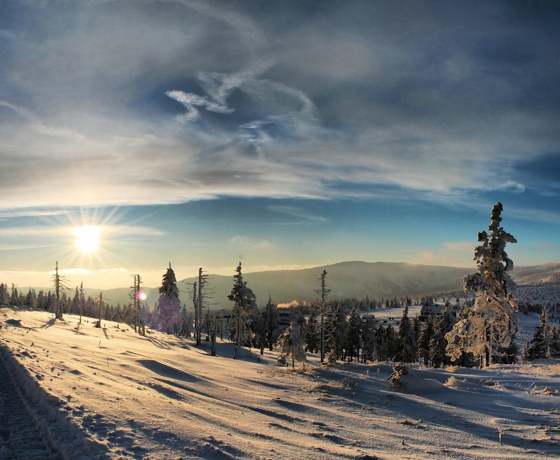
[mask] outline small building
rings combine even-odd
[[[444,310],[445,306],[444,305],[440,305],[434,304],[436,305],[423,305],[421,309],[420,313],[418,317],[420,321],[426,321],[429,317],[433,317],[438,315],[441,314]]]

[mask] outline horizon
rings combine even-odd
[[[179,280],[196,276],[200,266],[210,274],[233,275],[240,260],[244,273],[317,267],[355,260],[476,268],[473,258],[478,233],[487,229],[494,203],[503,203],[502,226],[519,241],[505,248],[516,266],[534,266],[560,260],[560,137],[557,127],[560,120],[559,68],[555,43],[559,40],[560,4],[552,3],[525,4],[499,0],[492,3],[325,1],[246,2],[242,0],[96,1],[47,0],[41,3],[0,0],[0,82],[0,126],[2,166],[0,170],[0,282],[25,286],[49,286],[56,261],[69,285],[106,289],[131,285],[134,274],[140,274],[145,285],[157,287],[170,262]]]
[[[342,261],[330,264],[296,268],[286,268],[252,271],[243,271],[243,276],[248,275],[272,272],[301,271],[317,269],[318,270],[342,264],[368,264],[373,265],[377,264],[398,265],[406,265],[424,267],[466,269],[471,267],[457,266],[423,264],[394,261],[396,262],[378,261],[370,262],[358,260]],[[134,286],[116,285],[115,286],[101,289],[96,286],[83,286],[86,291],[95,291],[99,290],[102,292],[115,289],[132,289]],[[35,285],[19,286],[14,283],[16,288],[21,292],[25,292],[25,289],[38,289],[45,290],[54,289],[54,286],[40,285]],[[529,266],[527,265],[515,265],[513,271],[517,268],[524,269],[556,264],[560,264],[560,261],[556,260],[542,264]],[[211,280],[213,276],[227,277],[231,277],[233,283],[236,272],[228,273],[205,272]],[[63,273],[65,289],[66,294],[71,294],[81,284],[69,285],[66,278]],[[158,289],[162,282],[150,285],[142,281],[143,288],[149,291]],[[197,279],[198,275],[198,269],[195,275],[183,277],[177,275],[177,284],[188,279]],[[0,279],[0,283],[4,284],[9,287],[11,283]],[[186,288],[180,288],[179,292],[184,293]],[[472,266],[473,272],[476,272],[476,266]],[[318,279],[320,279],[320,272],[318,271]],[[254,288],[259,286],[250,286]],[[52,275],[55,275],[53,270]]]

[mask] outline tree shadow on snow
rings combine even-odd
[[[198,381],[198,378],[192,375],[180,370],[154,360],[138,360],[136,361],[147,369],[161,376],[177,380],[185,381],[190,382],[194,382]]]

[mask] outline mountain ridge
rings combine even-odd
[[[320,277],[323,270],[327,271],[326,283],[330,299],[350,297],[363,298],[367,296],[372,299],[414,296],[440,291],[462,289],[461,278],[474,270],[460,267],[451,267],[393,262],[344,261],[333,264],[295,270],[273,270],[243,273],[244,280],[256,295],[258,305],[264,305],[270,296],[275,303],[288,303],[295,300],[311,302],[317,299],[316,289],[320,288]],[[212,292],[208,304],[213,304],[214,308],[231,308],[231,303],[226,299],[233,285],[233,273],[230,275],[208,274],[208,291]],[[181,293],[181,301],[190,307],[187,290],[197,281],[197,277],[188,277],[178,282]],[[123,289],[126,298],[130,288],[118,288],[105,291],[108,298],[123,298]],[[146,288],[148,295],[148,305],[157,301],[158,288]]]
[[[386,262],[345,261],[332,264],[296,270],[272,270],[243,273],[244,279],[257,296],[258,306],[264,305],[270,296],[275,303],[288,303],[295,300],[311,302],[317,299],[316,289],[320,288],[320,277],[323,270],[327,271],[326,283],[329,290],[329,299],[343,298],[347,297],[376,299],[425,295],[443,291],[462,290],[463,285],[461,279],[466,275],[475,271],[476,267],[471,268],[416,264],[401,262]],[[520,285],[560,282],[560,260],[541,265],[515,267],[511,274],[515,282]],[[231,308],[231,303],[227,298],[233,285],[234,269],[231,275],[208,274],[208,291],[212,293],[208,302],[212,308]],[[131,287],[104,289],[84,288],[86,296],[97,297],[101,291],[109,304],[116,305],[130,302]],[[188,291],[198,277],[189,277],[178,281],[181,302],[190,308],[192,304]],[[158,287],[143,287],[148,295],[147,302],[150,306],[156,302],[159,295]],[[73,290],[68,290],[66,295],[73,296]],[[40,288],[46,291],[53,288]]]

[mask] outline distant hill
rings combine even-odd
[[[264,305],[270,295],[275,303],[287,303],[293,301],[315,301],[318,296],[314,291],[320,287],[320,277],[323,270],[327,270],[327,288],[330,289],[329,299],[349,297],[362,298],[368,296],[373,299],[412,296],[462,288],[461,278],[472,270],[461,268],[394,263],[341,262],[336,264],[300,270],[286,270],[244,273],[244,279],[256,295],[258,304]],[[233,276],[214,275],[209,274],[209,288],[212,292],[212,300],[216,308],[222,307],[229,308],[232,304],[226,299],[233,286]],[[187,289],[198,279],[194,277],[185,279],[178,283],[181,291],[181,301],[191,306]],[[125,299],[130,289],[119,290],[115,289],[108,291],[103,295],[114,300],[124,294]],[[148,298],[148,302],[153,303],[157,298],[157,289],[153,289]]]
[[[552,283],[560,283],[560,261],[557,261],[549,263],[535,266],[515,267],[511,274],[514,281],[520,285]]]
[[[374,299],[424,295],[440,291],[461,290],[463,286],[461,280],[465,275],[474,271],[476,267],[466,268],[380,262],[373,263],[354,261],[299,270],[286,270],[244,273],[244,279],[255,293],[259,305],[264,305],[270,295],[275,303],[287,303],[293,301],[314,301],[319,296],[313,291],[321,286],[319,279],[323,270],[327,270],[327,288],[332,289],[328,297],[332,299],[348,297],[363,298],[367,296]],[[560,282],[560,261],[531,267],[516,267],[511,273],[515,282],[519,285]],[[233,272],[231,276],[209,274],[209,288],[212,292],[212,302],[215,308],[229,308],[232,304],[226,299],[233,285]],[[112,305],[129,303],[130,287],[102,291],[104,297]],[[190,307],[192,304],[188,290],[198,278],[193,277],[178,281],[181,301]],[[154,304],[158,297],[158,287],[146,288],[149,304]],[[87,295],[97,296],[100,290],[86,289]]]

